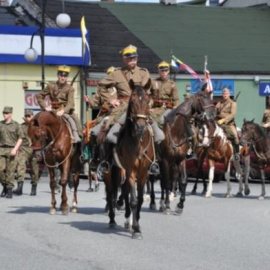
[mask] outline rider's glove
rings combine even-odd
[[[216,122],[220,125],[221,125],[225,123],[225,119],[221,119]]]

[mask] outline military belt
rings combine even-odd
[[[5,145],[1,145],[0,148],[14,148],[16,146]]]

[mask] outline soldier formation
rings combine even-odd
[[[100,162],[101,169],[105,171],[109,169],[108,163],[98,159],[97,148],[97,138],[101,132],[106,133],[106,140],[112,143],[116,144],[119,131],[125,120],[128,103],[131,93],[129,82],[131,79],[136,84],[143,86],[147,83],[150,78],[148,70],[137,65],[138,59],[137,47],[130,45],[120,51],[124,65],[120,68],[110,67],[107,71],[107,76],[99,82],[97,90],[92,100],[87,96],[84,97],[85,101],[92,108],[101,108],[96,120],[95,126],[87,136],[91,136],[90,145],[91,157],[90,168],[95,169]],[[24,122],[20,125],[12,119],[13,108],[6,106],[3,111],[4,120],[0,122],[0,178],[3,188],[1,197],[12,198],[13,194],[22,195],[26,168],[26,164],[30,163],[32,168],[31,181],[32,187],[30,195],[36,195],[39,176],[38,158],[31,148],[31,142],[27,134],[27,126],[34,116],[33,111],[29,110],[25,110]],[[73,135],[74,143],[82,147],[82,141],[83,133],[81,123],[75,113],[74,94],[74,87],[66,82],[70,71],[70,67],[64,66],[60,66],[57,70],[58,79],[56,83],[51,83],[36,96],[41,109],[48,111],[56,111],[57,116],[64,117],[70,125]],[[157,69],[159,77],[152,80],[152,86],[149,95],[151,97],[150,104],[150,120],[155,139],[156,151],[159,144],[165,138],[161,128],[164,122],[164,118],[171,110],[179,105],[180,101],[175,83],[168,78],[170,70],[170,64],[163,61],[158,64]],[[224,130],[229,137],[232,137],[236,157],[239,157],[239,141],[234,119],[237,111],[237,106],[236,102],[230,99],[230,94],[229,89],[223,89],[223,99],[216,105],[217,117],[217,122]],[[268,128],[270,117],[269,109],[268,107],[263,118],[262,126]],[[159,167],[157,163],[152,163],[148,172],[154,174],[159,174]],[[16,169],[18,177],[18,184],[17,189],[13,191],[14,185],[14,178]],[[51,105],[46,106],[45,99],[46,95],[50,97]],[[190,138],[194,137],[191,130]]]

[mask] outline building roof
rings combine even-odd
[[[270,39],[269,31],[270,27],[270,7],[244,8],[209,7],[202,6],[150,4],[110,3],[65,2],[65,12],[71,16],[71,28],[79,28],[81,16],[85,15],[86,26],[90,31],[91,39],[90,43],[93,69],[100,72],[104,72],[108,66],[121,66],[122,62],[119,52],[125,46],[132,44],[138,47],[139,59],[139,65],[147,68],[152,72],[156,72],[156,65],[161,60],[169,61],[171,53],[193,68],[196,72],[203,73],[204,56],[208,54],[208,67],[212,74],[270,74],[270,65],[268,60]],[[46,13],[53,21],[62,10],[62,1],[47,0]],[[34,0],[40,7],[43,0]],[[18,3],[28,1],[22,0],[17,0]]]

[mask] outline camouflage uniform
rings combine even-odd
[[[31,147],[31,143],[30,139],[27,134],[28,127],[28,123],[22,123],[21,126],[22,130],[24,134],[24,138],[22,144],[21,144],[18,156],[17,175],[18,183],[20,182],[24,182],[26,170],[26,166],[28,162],[31,164],[31,183],[32,185],[36,185],[38,184],[39,176],[39,167],[38,160],[36,156]]]
[[[67,83],[63,84],[56,82],[57,83],[52,83],[48,84],[46,88],[42,90],[38,95],[37,93],[37,101],[41,108],[45,109],[46,106],[44,101],[46,96],[49,95],[52,103],[53,110],[56,105],[55,109],[63,109],[65,113],[65,114],[69,114],[74,121],[76,125],[78,132],[81,137],[83,137],[83,133],[81,124],[77,116],[74,112],[75,105],[74,102],[74,93],[75,91],[73,87]]]
[[[15,146],[18,140],[24,138],[24,136],[20,126],[16,121],[11,120],[11,123],[5,123],[5,121],[0,121],[0,180],[2,185],[8,189],[12,189],[14,186],[14,180],[18,157],[10,155],[11,151]],[[3,171],[6,170],[6,173]]]
[[[125,67],[123,68],[118,68],[112,73],[110,75],[99,82],[99,86],[101,90],[105,95],[104,97],[108,100],[110,96],[110,92],[108,90],[109,87],[115,87],[117,92],[117,97],[120,101],[120,105],[112,109],[108,120],[106,124],[107,129],[111,125],[115,123],[122,114],[126,112],[128,105],[129,99],[131,95],[131,90],[128,83],[131,78],[134,82],[136,84],[144,86],[150,78],[150,75],[147,69],[136,66],[134,69],[130,70]]]
[[[230,139],[233,139],[235,145],[239,145],[239,140],[237,130],[236,131],[235,117],[237,110],[237,106],[236,102],[230,99],[226,100],[228,101],[222,102],[218,102],[216,106],[217,119],[224,119],[225,121],[221,126]]]
[[[177,87],[173,81],[167,79],[163,80],[160,77],[152,81],[152,86],[151,93],[153,100],[152,108],[150,113],[154,120],[161,126],[163,125],[164,121],[164,116],[165,116],[170,112],[172,108],[176,108],[180,104]],[[167,102],[171,103],[172,107],[171,108],[167,108],[166,103]],[[155,101],[159,101],[157,105],[155,105]]]

